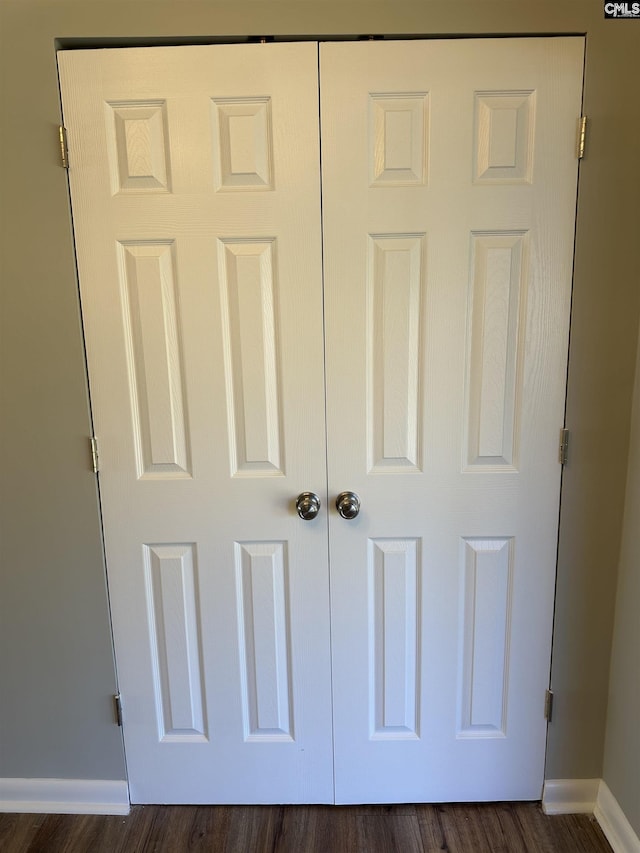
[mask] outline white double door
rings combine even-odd
[[[563,416],[576,184],[575,133],[581,98],[582,38],[233,45],[63,52],[59,56],[92,403],[101,464],[99,477],[118,677],[123,700],[126,757],[133,802],[385,802],[538,798],[541,792],[546,728],[543,709],[549,671],[560,476],[557,447]],[[313,521],[299,518],[294,501],[303,490],[317,493],[322,507]],[[353,520],[338,515],[335,496],[346,489],[358,494],[362,509]]]

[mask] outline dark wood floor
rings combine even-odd
[[[257,806],[253,807],[197,806],[134,806],[129,816],[96,816],[0,814],[0,852],[5,853],[205,853],[345,853],[513,853],[611,853],[611,849],[597,823],[587,815],[545,816],[536,803],[510,804],[331,807],[327,806]]]

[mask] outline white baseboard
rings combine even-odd
[[[128,814],[130,809],[128,787],[126,781],[98,780],[32,779],[0,778],[0,812],[47,813],[70,814]]]
[[[542,806],[545,813],[551,815],[557,814],[588,813],[594,815],[615,853],[640,853],[640,839],[626,817],[620,806],[605,782],[599,779],[575,780],[547,780],[544,786]]]
[[[596,805],[600,783],[600,779],[562,779],[558,780],[545,780],[542,802],[543,811],[547,814],[593,813]]]
[[[629,822],[614,796],[605,782],[601,781],[594,810],[594,814],[597,820],[615,853],[640,853],[640,839]]]

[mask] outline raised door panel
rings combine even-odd
[[[276,326],[277,305],[275,240],[248,240],[242,242],[223,240],[219,248],[220,273],[229,442],[232,476],[284,476],[283,440],[281,430],[282,401],[279,377],[281,356]]]
[[[465,418],[467,455],[466,463],[472,471],[474,466],[495,466],[503,470],[518,470],[517,438],[520,433],[523,377],[522,364],[527,303],[526,299],[530,261],[528,251],[528,232],[472,233],[470,242],[471,262],[468,309],[469,325],[467,347],[468,356]]]
[[[154,673],[155,698],[159,738],[161,742],[206,741],[200,618],[196,599],[197,581],[197,564],[194,544],[166,545],[145,545],[143,552],[148,609],[147,613]]]
[[[368,467],[370,472],[419,471],[421,466],[421,429],[422,425],[420,371],[422,341],[421,320],[423,308],[423,285],[426,248],[424,234],[368,235],[369,253],[367,272],[367,337]]]
[[[386,540],[368,541],[368,586],[370,597],[368,618],[369,624],[369,692],[370,736],[373,740],[419,738],[419,704],[420,682],[419,651],[419,579],[420,541],[414,539],[404,540]]]
[[[131,401],[131,420],[139,478],[190,477],[187,415],[184,394],[184,362],[177,303],[174,241],[136,243],[123,241],[117,246],[120,257],[121,293]]]

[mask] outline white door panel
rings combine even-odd
[[[323,494],[326,481],[322,356],[306,357],[305,352],[323,352],[317,64],[315,44],[84,51],[60,55],[65,114],[75,163],[70,173],[96,429],[102,464],[100,478],[119,682],[124,699],[126,750],[133,802],[324,802],[333,800],[326,515],[305,523],[291,510],[296,494],[310,488]]]
[[[133,802],[381,802],[536,798],[541,791],[546,727],[542,704],[548,679],[560,474],[556,445],[563,414],[576,181],[575,128],[580,109],[582,38],[326,43],[310,43],[62,52],[60,70],[71,163],[70,177],[93,408],[101,456],[100,484],[119,683],[124,700],[127,758]],[[294,500],[304,490],[316,491],[323,504],[317,520],[301,521]],[[358,493],[362,511],[351,521],[338,516],[334,500],[343,489]]]
[[[577,164],[573,145],[581,94],[582,42],[572,39],[335,44],[321,45],[329,493],[352,489],[362,497],[362,515],[350,522],[333,515],[330,523],[336,802],[536,798],[541,793],[546,726],[541,706],[548,681],[560,475],[556,446],[563,415]]]

